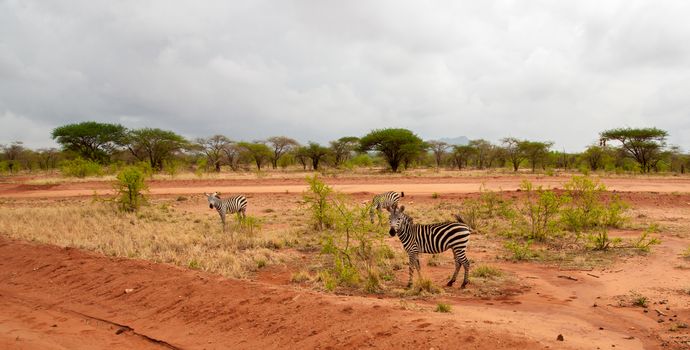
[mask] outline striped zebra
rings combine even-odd
[[[412,218],[404,213],[405,207],[393,206],[390,211],[390,229],[389,233],[392,237],[397,234],[409,258],[409,276],[408,287],[412,286],[413,276],[413,269],[417,269],[419,278],[421,279],[421,270],[418,255],[424,253],[437,254],[452,249],[454,255],[455,269],[452,277],[446,285],[451,287],[456,280],[460,267],[464,266],[464,278],[461,288],[465,287],[468,282],[468,272],[470,264],[465,251],[468,244],[471,228],[463,222],[459,215],[455,215],[457,222],[451,222],[428,224],[414,224]]]
[[[370,220],[372,224],[374,222],[375,212],[377,210],[380,214],[383,209],[388,210],[394,206],[397,206],[398,202],[400,198],[404,197],[404,192],[398,193],[394,191],[391,191],[383,193],[374,196],[372,200],[372,204],[370,208]]]
[[[220,215],[224,233],[226,229],[226,223],[225,221],[226,213],[238,213],[242,220],[246,218],[247,198],[243,195],[237,195],[231,196],[222,200],[218,193],[216,192],[210,194],[204,193],[206,195],[210,209],[216,209],[219,214]]]

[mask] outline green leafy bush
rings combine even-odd
[[[512,255],[509,257],[513,260],[519,260],[517,261],[526,260],[533,258],[536,254],[531,248],[532,241],[530,240],[520,243],[514,240],[512,240],[505,243],[504,246]]]
[[[527,223],[526,236],[529,239],[534,239],[542,241],[552,237],[558,230],[558,215],[563,199],[553,191],[549,190],[543,190],[540,186],[535,190],[530,182],[525,180],[521,185],[521,190],[526,191],[526,199],[523,206],[522,211]]]
[[[329,201],[330,197],[333,192],[332,188],[328,186],[315,175],[306,178],[309,186],[309,190],[303,194],[303,200],[307,206],[313,222],[316,229],[322,230],[333,225],[332,207]]]
[[[80,158],[72,160],[67,160],[62,162],[60,167],[63,175],[70,177],[76,177],[83,178],[89,176],[99,176],[103,175],[103,170],[100,164],[96,162],[87,160]]]
[[[117,180],[115,186],[117,196],[116,200],[120,209],[124,211],[132,212],[138,210],[141,205],[146,201],[143,193],[147,188],[145,182],[145,176],[139,168],[130,166],[122,170],[117,176]]]

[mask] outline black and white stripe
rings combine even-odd
[[[247,200],[245,196],[241,195],[237,195],[231,196],[223,200],[216,191],[215,192],[210,194],[206,194],[210,209],[216,209],[221,218],[223,229],[225,232],[226,225],[225,218],[227,213],[237,213],[242,219],[246,218],[246,214]]]
[[[418,255],[422,253],[438,254],[450,249],[454,252],[455,270],[452,277],[446,285],[451,287],[456,280],[460,267],[464,266],[464,278],[461,288],[465,287],[468,282],[469,261],[465,251],[468,244],[471,228],[456,215],[457,222],[450,222],[430,224],[426,225],[413,223],[413,219],[404,212],[404,206],[398,208],[394,206],[390,211],[390,235],[393,236],[397,234],[409,258],[409,277],[408,286],[412,285],[413,269],[417,269],[419,277],[421,278],[421,270]]]
[[[397,206],[400,198],[405,196],[403,191],[399,193],[394,191],[391,191],[383,193],[374,196],[372,200],[372,204],[370,208],[370,219],[373,224],[375,212],[376,211],[380,212],[384,209],[388,210],[394,206]]]

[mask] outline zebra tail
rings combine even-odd
[[[459,215],[461,214],[453,214],[453,215],[458,222],[466,225],[468,224],[462,219],[463,218]]]

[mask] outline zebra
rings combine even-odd
[[[375,211],[381,212],[383,208],[384,209],[388,210],[392,207],[397,205],[400,198],[404,197],[404,192],[398,193],[394,191],[391,191],[383,193],[374,196],[372,200],[372,204],[369,211],[371,224],[374,222]],[[380,220],[381,218],[379,216],[379,224],[381,223]]]
[[[454,255],[455,269],[452,278],[448,281],[447,286],[451,287],[456,280],[460,267],[464,266],[464,278],[461,288],[465,288],[468,281],[468,273],[470,264],[465,251],[468,244],[471,228],[465,223],[459,215],[455,215],[457,222],[451,222],[428,224],[414,224],[413,219],[404,212],[405,207],[393,206],[390,210],[390,228],[389,233],[391,237],[397,234],[409,258],[409,276],[408,287],[412,287],[413,275],[413,270],[417,268],[418,276],[421,280],[421,270],[418,255],[424,253],[437,254],[452,249]]]
[[[220,215],[224,233],[226,229],[226,223],[225,221],[226,213],[237,213],[243,221],[246,217],[247,198],[243,195],[234,195],[222,200],[217,191],[211,194],[203,193],[206,195],[210,209],[216,209],[219,214]]]

